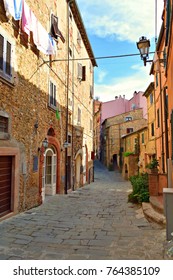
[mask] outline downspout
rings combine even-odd
[[[169,159],[169,153],[168,138],[168,124],[167,122],[168,118],[168,114],[166,110],[166,91],[167,87],[164,87],[164,109],[165,125],[165,144],[166,152],[165,150],[166,154],[166,169],[168,174],[168,164],[167,159]]]
[[[162,149],[161,157],[162,161],[162,172],[165,173],[165,169],[164,154],[165,154],[164,149],[164,143],[163,128],[163,107],[162,92],[162,84],[161,75],[161,71],[159,71],[159,75],[160,87],[160,99],[161,107],[160,105],[161,109],[161,133]]]
[[[69,94],[69,65],[70,61],[69,52],[69,8],[72,1],[73,3],[73,0],[69,0],[71,1],[67,1],[67,78],[66,95],[66,145],[68,142],[68,110],[69,100],[68,102]],[[65,179],[64,194],[67,194],[68,188],[68,155],[68,147],[69,146],[65,147]]]

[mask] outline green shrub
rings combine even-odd
[[[134,154],[134,152],[127,152],[129,151],[123,153],[124,158],[125,157],[129,157],[127,156]]]
[[[132,176],[130,177],[130,181],[132,185],[132,188],[133,190],[131,194],[129,194],[128,199],[129,202],[136,203],[149,202],[149,192],[148,179],[148,175],[147,173],[143,173],[143,174]]]

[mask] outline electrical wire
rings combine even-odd
[[[139,56],[140,54],[138,53],[136,54],[124,54],[118,55],[104,56],[92,57],[76,58],[70,58],[69,60],[72,61],[90,60],[92,61],[93,60],[109,59],[123,58],[135,56]],[[68,58],[66,59],[55,59],[51,61],[53,63],[54,62],[60,62],[64,61],[64,62],[68,61]],[[40,66],[40,67],[44,64],[45,64],[49,63],[50,61],[44,61]],[[154,52],[149,52],[149,54],[154,54]]]

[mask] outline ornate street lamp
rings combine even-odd
[[[150,40],[146,40],[148,39],[144,36],[143,35],[140,39],[139,37],[139,42],[135,43],[137,44],[137,49],[138,47],[141,57],[141,58],[144,62],[144,66],[146,66],[146,62],[152,62],[152,60],[146,60],[149,58],[149,54]]]
[[[45,138],[42,143],[42,144],[45,149],[48,148],[48,142],[47,138]]]

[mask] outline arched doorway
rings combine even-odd
[[[50,176],[48,176],[48,170],[52,172],[51,175],[51,187],[52,185],[51,194],[49,195],[53,195],[61,192],[60,181],[60,146],[59,142],[55,136],[52,135],[56,135],[55,134],[53,129],[52,129],[48,131],[47,137],[49,145],[47,149],[45,151],[41,148],[42,152],[40,154],[39,175],[39,203],[43,202],[45,198],[45,195],[49,193],[50,189],[49,191],[48,185],[50,185],[48,182],[50,182]]]
[[[43,170],[42,175],[43,173],[42,184],[42,199],[44,202],[45,196],[46,195],[55,195],[56,193],[56,187],[57,169],[57,156],[56,151],[52,145],[50,148],[46,149],[44,157]]]

